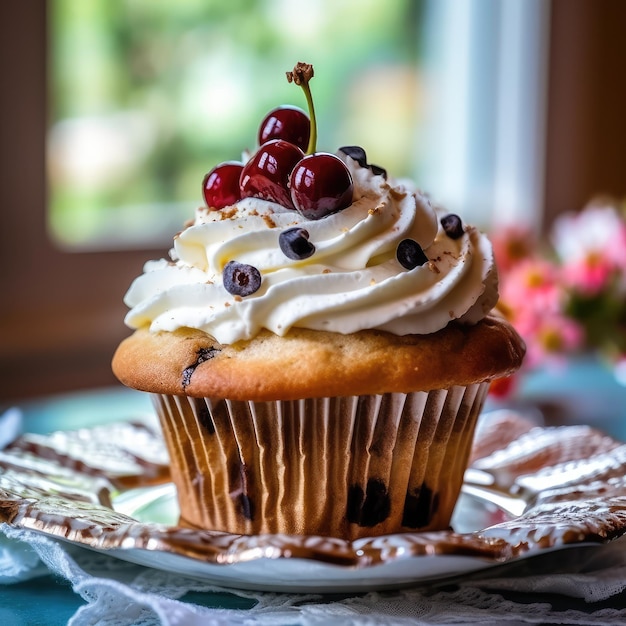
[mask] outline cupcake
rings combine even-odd
[[[270,113],[261,125],[258,150],[243,162],[218,164],[203,180],[205,204],[174,241],[169,259],[150,261],[126,293],[127,325],[135,331],[116,350],[112,369],[123,384],[152,394],[171,459],[171,473],[178,492],[182,525],[239,534],[280,533],[329,536],[345,539],[447,528],[459,494],[475,428],[490,382],[513,372],[521,365],[525,346],[511,326],[491,311],[498,300],[497,273],[489,240],[475,228],[434,205],[426,195],[392,179],[382,168],[368,163],[365,152],[356,146],[342,148],[335,154],[315,152],[315,117],[310,95],[311,66],[299,63],[287,77],[304,88],[310,115],[288,106]]]

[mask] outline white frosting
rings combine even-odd
[[[148,325],[152,331],[171,331],[185,326],[203,330],[225,344],[252,337],[264,328],[283,336],[292,326],[348,334],[364,329],[382,329],[398,335],[431,333],[445,327],[453,318],[470,323],[478,322],[497,302],[497,274],[489,241],[472,226],[458,239],[449,238],[438,223],[441,216],[425,195],[388,182],[345,156],[354,181],[354,203],[348,208],[319,220],[307,220],[296,212],[263,200],[248,198],[219,211],[198,208],[194,222],[175,238],[170,260],[149,261],[126,294],[125,302],[130,308],[125,321],[132,329]],[[259,290],[245,298],[231,295],[222,284],[222,269],[231,260],[255,266],[263,276]],[[290,260],[279,248],[279,233],[296,225],[307,230],[316,253],[304,260]],[[408,238],[419,242],[430,262],[410,270],[405,269],[396,258],[397,243]]]

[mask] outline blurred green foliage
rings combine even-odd
[[[202,175],[222,160],[240,159],[244,150],[255,150],[258,123],[271,108],[287,103],[307,108],[302,92],[286,81],[285,74],[298,60],[312,63],[316,71],[312,86],[319,126],[318,149],[334,151],[343,144],[364,145],[371,159],[398,176],[414,175],[419,92],[419,42],[422,2],[413,0],[228,0],[184,0],[174,3],[163,0],[50,0],[50,133],[48,145],[51,233],[60,246],[96,248],[147,244],[167,240],[201,202]]]

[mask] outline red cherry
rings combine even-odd
[[[254,197],[275,202],[287,208],[294,208],[288,189],[289,177],[294,167],[304,156],[302,150],[293,144],[283,140],[271,140],[261,146],[255,154],[243,168],[240,179],[241,198]]]
[[[241,199],[241,194],[239,184],[241,174],[244,164],[232,161],[219,164],[208,173],[204,177],[202,185],[204,199],[209,209],[217,210],[233,204]]]
[[[315,153],[307,156],[297,163],[290,176],[291,195],[294,206],[305,218],[316,220],[347,207],[352,203],[353,191],[353,183],[351,175],[343,161],[334,155],[326,153]]]
[[[268,141],[274,139],[282,139],[297,146],[304,151],[307,149],[310,135],[310,121],[306,113],[301,108],[285,105],[272,110],[264,119],[259,128],[258,137],[259,145],[262,145]]]

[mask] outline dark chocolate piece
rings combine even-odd
[[[377,165],[367,163],[366,151],[361,146],[345,146],[338,149],[344,154],[357,161],[360,166],[364,168],[368,168],[372,171],[374,175],[379,175],[386,179],[387,179],[387,171],[383,168]]]
[[[215,432],[215,425],[210,411],[205,401],[199,398],[194,398],[193,401],[195,405],[197,419],[203,428],[207,431],[209,435],[213,435]]]
[[[396,252],[396,256],[399,263],[407,270],[411,270],[428,262],[428,258],[419,244],[415,241],[411,239],[403,239],[398,245]]]
[[[313,255],[315,251],[315,246],[309,240],[309,234],[307,230],[299,227],[294,227],[281,232],[279,236],[279,245],[283,253],[289,258],[295,260],[302,260],[308,258]]]
[[[452,239],[458,239],[463,235],[464,231],[463,224],[461,219],[458,215],[454,214],[448,214],[440,219],[440,222],[446,234]]]
[[[250,480],[248,467],[240,461],[230,467],[229,488],[230,495],[234,502],[237,503],[239,510],[243,517],[249,520],[253,520],[255,511],[254,503],[248,492]]]
[[[434,495],[431,489],[425,483],[419,489],[415,490],[413,494],[407,493],[404,509],[402,525],[409,528],[418,529],[427,526],[432,516],[438,508],[439,499],[438,494]]]
[[[212,346],[201,348],[196,352],[197,357],[195,362],[183,370],[182,375],[182,386],[184,390],[190,383],[192,376],[198,366],[205,361],[209,360],[219,353],[220,349]]]
[[[382,480],[371,478],[368,481],[365,493],[360,485],[356,484],[351,486],[348,493],[347,512],[347,518],[349,522],[358,524],[363,527],[372,527],[384,521],[389,516],[391,507],[390,498],[386,486]]]

